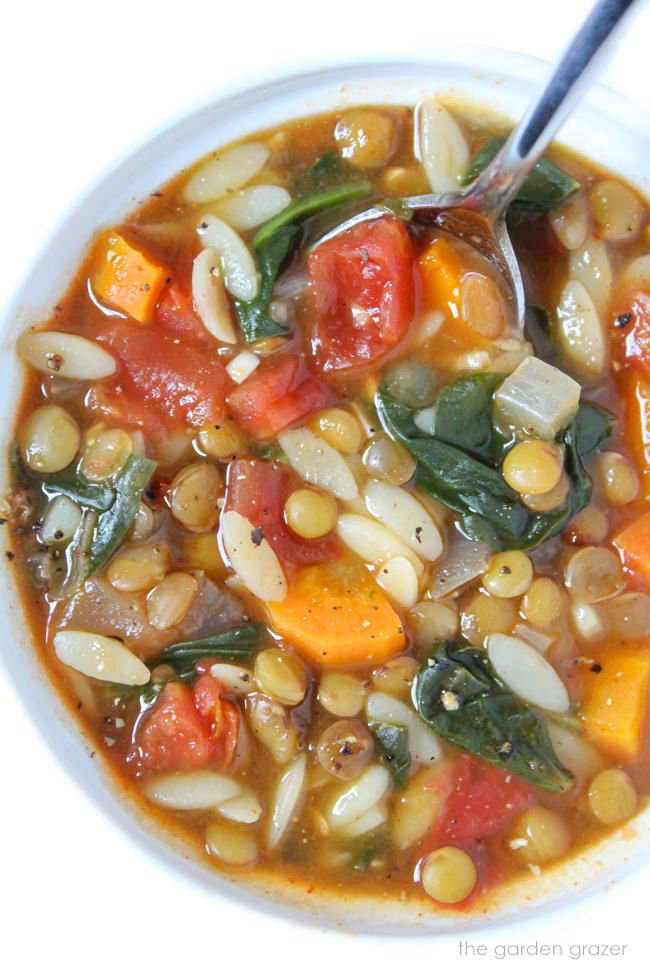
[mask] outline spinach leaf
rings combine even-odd
[[[107,511],[113,503],[115,498],[115,492],[109,483],[91,483],[82,475],[72,468],[68,468],[63,471],[46,479],[42,483],[42,489],[48,498],[64,495],[86,507],[102,512]]]
[[[258,624],[247,623],[222,633],[168,646],[153,663],[152,667],[162,663],[169,664],[177,668],[193,667],[198,660],[207,657],[213,657],[234,661],[242,661],[249,658],[253,650],[261,644],[262,627]]]
[[[123,699],[138,697],[143,704],[149,705],[157,698],[167,684],[173,681],[193,682],[197,678],[196,663],[203,659],[213,657],[217,659],[239,662],[248,659],[253,651],[259,647],[263,630],[260,624],[244,624],[222,633],[168,646],[156,659],[148,664],[151,670],[162,664],[170,665],[176,672],[166,680],[150,681],[144,685],[133,687],[121,685],[111,685],[115,694]]]
[[[441,641],[437,643],[416,678],[414,693],[416,707],[422,719],[443,738],[493,764],[505,768],[551,793],[563,792],[572,785],[573,776],[559,761],[553,750],[545,723],[531,708],[516,697],[497,675],[483,650],[472,647],[454,648],[450,642]]]
[[[386,766],[390,772],[398,789],[402,787],[406,781],[411,763],[411,758],[408,746],[408,732],[406,728],[379,721],[371,721],[368,726],[375,740],[377,750]]]
[[[94,574],[110,557],[121,542],[132,524],[140,502],[142,493],[157,466],[156,462],[132,453],[114,478],[114,500],[110,507],[100,514],[94,526],[87,555],[86,568],[86,577]]]
[[[30,487],[40,488],[48,500],[60,494],[64,495],[89,508],[99,511],[106,511],[113,502],[115,494],[109,483],[91,483],[84,476],[77,472],[74,464],[52,475],[40,475],[26,466],[23,462],[18,445],[14,443],[10,450],[10,463],[17,481]]]
[[[438,439],[467,451],[479,457],[489,461],[502,454],[505,441],[499,434],[492,421],[493,394],[505,379],[505,375],[494,373],[477,373],[458,378],[443,389],[436,400],[434,414],[434,421],[431,433]]]
[[[542,156],[520,189],[511,206],[517,208],[541,212],[550,212],[558,207],[580,188],[580,184],[548,158]],[[505,137],[494,137],[486,142],[472,161],[463,180],[463,186],[473,182],[492,160],[505,143]]]
[[[372,184],[365,180],[353,181],[311,194],[294,202],[262,226],[253,239],[253,246],[257,251],[281,228],[322,210],[342,205],[365,196],[369,196],[372,192]]]
[[[240,326],[246,342],[250,343],[272,336],[286,334],[288,327],[275,321],[266,313],[271,299],[274,285],[280,269],[286,258],[299,231],[299,227],[295,224],[282,227],[256,249],[260,274],[260,285],[257,297],[249,302],[236,300],[235,304]]]
[[[376,841],[371,841],[362,846],[353,856],[351,863],[352,870],[359,872],[364,872],[369,869],[373,861],[380,852],[382,844]]]
[[[294,192],[297,197],[303,197],[324,190],[341,183],[350,176],[350,167],[345,164],[338,152],[330,150],[319,157],[309,169],[299,175],[294,182],[293,187]]]
[[[467,382],[468,377],[460,377],[442,391],[434,407],[434,435],[423,435],[414,422],[412,410],[392,399],[381,389],[375,399],[377,411],[384,426],[418,461],[416,484],[458,515],[462,530],[470,538],[485,542],[497,549],[533,549],[561,532],[573,515],[585,507],[591,496],[592,482],[584,467],[584,461],[610,437],[613,416],[595,404],[581,403],[576,417],[559,436],[558,440],[565,446],[565,468],[570,484],[569,494],[565,503],[549,512],[533,513],[503,478],[500,468],[506,444],[495,428],[490,436],[485,418],[479,419],[476,412],[482,400],[492,427],[492,410],[488,395],[491,383],[487,378]],[[439,428],[437,406],[441,399],[443,403]]]

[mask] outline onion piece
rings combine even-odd
[[[243,301],[251,301],[256,297],[258,290],[258,277],[254,259],[249,249],[237,232],[216,216],[206,214],[200,219],[197,230],[204,246],[214,248],[219,257],[219,265],[223,275],[226,287],[233,296]]]
[[[487,650],[490,661],[497,673],[514,694],[539,707],[552,712],[565,713],[569,710],[570,700],[566,687],[552,665],[532,647],[520,639],[502,634],[491,634],[487,640]]]
[[[393,530],[418,556],[433,562],[440,556],[443,546],[441,534],[437,526],[422,504],[411,494],[402,488],[373,479],[367,482],[364,493],[368,511],[383,524]]]
[[[260,359],[253,353],[248,350],[244,350],[230,360],[226,366],[226,371],[230,377],[235,383],[240,384],[244,382],[255,370],[260,365]]]
[[[430,599],[436,600],[453,592],[484,573],[487,569],[492,552],[491,548],[485,543],[467,539],[460,535],[450,546],[441,565],[437,566],[431,577],[428,595]]]
[[[288,767],[282,774],[276,787],[271,816],[267,824],[266,836],[268,848],[273,849],[280,845],[291,825],[298,818],[305,795],[306,789],[306,754],[302,752],[295,756]]]
[[[219,269],[220,263],[219,255],[214,247],[205,247],[194,260],[192,274],[192,294],[195,310],[206,328],[216,339],[229,344],[234,344],[236,340],[229,303],[225,291],[223,278]]]
[[[242,187],[258,174],[270,156],[270,150],[260,143],[246,143],[223,151],[210,158],[190,176],[183,190],[183,200],[192,203],[197,203],[216,200]]]
[[[215,209],[217,215],[236,230],[246,230],[254,228],[276,215],[291,204],[291,196],[283,187],[272,185],[255,185],[239,191],[220,200]]]
[[[432,192],[439,193],[450,191],[459,188],[461,179],[469,165],[469,149],[461,129],[451,114],[436,99],[428,99],[418,104],[416,111],[416,138],[415,155],[423,164]]]
[[[555,367],[534,356],[528,356],[503,382],[496,392],[494,399],[496,420],[501,426],[514,428],[518,432],[529,436],[533,434],[549,441],[572,420],[578,409],[581,390],[579,383]]]
[[[283,432],[278,436],[278,440],[290,463],[304,480],[327,491],[342,500],[353,500],[358,494],[356,482],[352,473],[342,455],[322,438],[316,435],[306,428],[301,428]]]
[[[283,601],[287,593],[287,582],[280,561],[266,538],[257,539],[258,534],[253,523],[236,511],[227,511],[221,515],[220,524],[221,535],[225,551],[234,571],[253,595],[264,601]]]

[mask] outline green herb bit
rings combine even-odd
[[[540,212],[550,212],[562,204],[580,188],[579,183],[547,157],[542,157],[522,186],[511,206],[516,208]],[[506,137],[494,137],[486,142],[472,161],[463,180],[463,186],[472,183],[494,158],[505,143]]]
[[[353,169],[344,162],[338,152],[330,150],[319,157],[315,163],[307,170],[298,176],[294,182],[293,189],[296,196],[303,197],[328,189],[349,179]]]
[[[411,763],[411,758],[408,746],[408,732],[406,728],[383,722],[371,721],[368,726],[375,740],[377,752],[393,777],[397,789],[402,788],[407,779]]]
[[[115,476],[114,483],[115,498],[110,508],[100,514],[94,527],[89,547],[86,568],[86,576],[90,576],[105,564],[124,538],[132,524],[141,500],[142,493],[157,466],[156,462],[132,453]]]
[[[469,646],[455,647],[451,642],[441,641],[436,643],[416,679],[414,691],[416,707],[421,718],[442,737],[453,744],[495,765],[506,769],[552,793],[565,792],[573,783],[573,776],[559,761],[553,749],[545,723],[530,707],[517,698],[495,672],[484,650]]]

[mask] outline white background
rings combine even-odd
[[[586,0],[332,0],[322,3],[299,0],[184,0],[174,3],[146,0],[31,0],[7,4],[1,18],[0,84],[3,131],[0,244],[0,304],[6,299],[28,267],[41,240],[84,186],[132,143],[180,111],[224,87],[326,61],[352,62],[359,56],[427,55],[426,41],[483,43],[552,58],[591,4]],[[152,972],[276,972],[304,968],[309,972],[368,970],[373,975],[409,969],[415,972],[453,966],[465,971],[533,967],[586,971],[622,968],[621,961],[458,960],[457,938],[406,942],[372,940],[279,923],[259,914],[251,917],[186,885],[130,845],[120,832],[100,815],[54,763],[19,702],[0,677],[0,969],[9,974],[42,971],[133,973],[141,966]],[[648,871],[644,871],[577,906],[525,924],[468,938],[474,944],[562,943],[622,942],[637,966],[646,959]],[[650,8],[644,7],[604,76],[607,82],[650,109]]]

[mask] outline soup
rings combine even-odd
[[[646,205],[627,184],[557,149],[542,159],[510,208],[509,227],[527,287],[526,328],[521,332],[499,279],[473,250],[435,230],[410,226],[405,196],[450,190],[474,178],[496,153],[504,136],[489,120],[427,101],[416,108],[364,107],[294,121],[218,150],[148,198],[119,226],[100,231],[51,319],[26,331],[17,343],[27,371],[11,457],[13,489],[6,501],[9,545],[40,659],[123,790],[222,872],[270,877],[353,897],[380,896],[432,911],[477,910],[493,890],[575,855],[635,815],[649,792],[647,710],[650,614],[650,259]],[[372,203],[383,206],[380,217],[322,241],[329,229]]]

